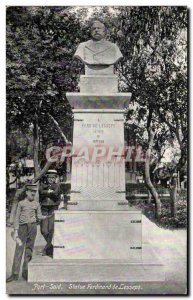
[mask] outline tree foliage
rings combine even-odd
[[[72,117],[71,110],[65,96],[65,92],[78,91],[79,76],[83,71],[83,65],[73,57],[76,48],[79,43],[88,40],[90,28],[90,18],[99,18],[108,26],[107,37],[118,44],[123,54],[123,58],[117,66],[116,71],[119,76],[119,88],[121,92],[127,91],[132,92],[133,109],[129,110],[126,120],[130,120],[135,115],[135,122],[139,128],[137,137],[140,144],[143,143],[144,147],[148,148],[148,130],[151,129],[154,135],[152,151],[158,152],[157,160],[161,159],[162,147],[176,139],[180,145],[181,155],[177,168],[181,170],[187,159],[187,25],[187,7],[131,7],[54,7],[8,7],[7,12],[7,123],[8,133],[17,127],[24,131],[37,122],[39,129],[41,144],[45,146],[49,143],[58,142],[63,138],[56,125],[56,121],[68,139],[71,139],[72,131]],[[147,133],[141,136],[142,129]]]
[[[165,141],[171,142],[174,138],[178,141],[181,151],[181,158],[178,165],[178,171],[186,163],[187,157],[187,7],[143,7],[127,8],[123,7],[119,16],[120,19],[118,31],[118,42],[123,53],[124,58],[119,65],[119,69],[121,76],[123,90],[127,90],[132,92],[132,99],[139,104],[137,113],[137,121],[145,120],[147,131],[150,126],[154,133],[154,148],[160,151]]]
[[[71,134],[72,117],[70,108],[65,96],[65,91],[72,91],[76,90],[77,84],[77,74],[80,70],[79,63],[73,60],[73,54],[75,50],[76,44],[74,43],[75,33],[78,32],[79,25],[76,19],[72,16],[68,14],[68,8],[46,7],[9,7],[7,10],[7,125],[8,131],[15,127],[27,129],[35,120],[36,115],[43,142],[47,143],[50,141],[56,140],[61,137],[48,114],[51,114],[58,122],[70,140]]]

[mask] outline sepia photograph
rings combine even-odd
[[[6,294],[11,295],[187,295],[189,291],[188,278],[188,151],[189,139],[188,48],[189,10],[186,6],[28,6],[6,6],[6,207],[6,274]]]

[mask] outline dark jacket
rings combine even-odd
[[[47,183],[41,183],[39,191],[40,201],[41,206],[52,206],[59,205],[60,203],[60,184],[56,183],[51,184]],[[51,192],[48,191],[51,190]]]

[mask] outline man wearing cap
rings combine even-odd
[[[39,192],[42,215],[50,217],[46,219],[41,221],[40,228],[41,228],[41,232],[46,241],[46,245],[44,249],[43,250],[42,255],[46,255],[51,256],[53,255],[53,247],[52,242],[54,231],[54,216],[53,214],[55,210],[57,210],[60,203],[60,186],[56,181],[57,175],[57,171],[55,170],[49,170],[46,175],[46,182],[42,182],[40,186]]]
[[[37,186],[34,184],[28,184],[26,187],[26,198],[18,203],[14,223],[14,232],[13,237],[16,242],[16,246],[14,258],[12,268],[12,275],[5,281],[9,282],[13,281],[17,281],[19,277],[21,262],[24,250],[25,250],[24,260],[23,264],[22,273],[22,277],[27,281],[28,273],[28,264],[32,258],[33,250],[36,236],[37,232],[37,223],[36,225],[37,218],[41,220],[47,218],[42,215],[40,206],[39,202],[35,201],[35,197],[37,190]]]

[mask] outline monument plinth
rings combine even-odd
[[[94,40],[80,44],[75,55],[85,64],[85,74],[80,77],[80,93],[65,93],[74,114],[73,143],[71,183],[71,196],[66,210],[55,211],[54,248],[53,262],[49,261],[45,267],[47,276],[41,276],[41,281],[46,281],[45,278],[50,281],[129,281],[148,281],[146,271],[150,274],[151,280],[163,279],[159,263],[150,264],[143,261],[142,236],[142,212],[131,207],[126,199],[125,190],[125,152],[124,129],[124,114],[129,105],[132,93],[118,93],[118,78],[114,73],[113,65],[123,56],[116,45],[99,38],[101,32],[93,32]],[[32,274],[28,281],[34,281]],[[35,265],[30,264],[31,271]]]
[[[129,104],[131,94],[109,95],[103,98],[103,95],[94,95],[94,101],[91,94],[73,93],[67,93],[67,98],[73,108],[74,118],[73,147],[77,152],[72,159],[71,202],[77,201],[77,207],[69,205],[69,209],[83,209],[94,210],[98,207],[99,210],[123,210],[123,200],[127,205],[128,203],[125,199],[125,186],[124,129],[124,107]],[[86,202],[88,205],[86,208]]]

